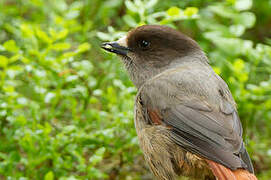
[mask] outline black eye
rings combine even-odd
[[[142,49],[146,49],[150,46],[150,42],[149,42],[145,40],[141,40],[139,43],[139,45]]]

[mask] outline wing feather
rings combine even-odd
[[[234,101],[228,88],[225,82],[214,74],[210,77],[210,73],[204,70],[197,75],[186,72],[180,72],[178,70],[163,73],[144,84],[140,90],[144,104],[149,108],[158,111],[165,125],[172,127],[171,131],[171,135],[174,141],[183,148],[188,151],[196,154],[224,165],[230,169],[245,168],[252,172],[253,170],[249,157],[244,147],[242,137],[242,127],[236,110]],[[243,160],[242,155],[245,157]]]

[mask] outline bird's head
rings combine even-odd
[[[102,48],[110,52],[116,53],[121,56],[126,68],[130,75],[132,80],[137,87],[140,87],[144,82],[152,77],[157,74],[165,70],[170,68],[174,68],[174,66],[178,66],[178,64],[189,61],[193,61],[200,58],[192,58],[195,56],[205,56],[196,42],[187,36],[171,28],[166,26],[154,25],[145,25],[139,27],[132,30],[124,37],[114,42],[107,42],[102,44]]]

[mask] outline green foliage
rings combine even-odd
[[[145,165],[139,148],[133,123],[133,102],[136,91],[117,57],[100,50],[99,44],[103,41],[112,41],[122,36],[131,28],[144,24],[158,24],[167,25],[180,30],[197,40],[207,54],[214,69],[228,84],[238,105],[238,110],[245,131],[244,138],[259,178],[268,180],[271,176],[271,128],[270,124],[271,118],[271,46],[269,25],[271,8],[268,0],[258,1],[247,0],[207,1],[199,0],[185,1],[173,0],[169,1],[155,0],[56,0],[2,0],[0,4],[0,140],[0,179],[41,179],[50,180],[59,179],[63,180],[78,179],[152,179]]]

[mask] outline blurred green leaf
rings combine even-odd
[[[54,50],[58,51],[62,51],[70,48],[72,46],[68,43],[56,43],[54,44],[50,47]]]
[[[138,10],[138,9],[135,4],[131,1],[129,0],[125,0],[125,4],[128,10],[129,10],[133,12],[137,12]]]
[[[236,16],[235,21],[238,24],[240,24],[248,28],[249,28],[253,27],[256,21],[256,18],[254,14],[249,12],[244,12],[242,13],[238,16]]]
[[[184,10],[184,15],[189,16],[190,16],[194,15],[198,13],[198,8],[194,7],[189,7]]]
[[[240,11],[247,10],[251,9],[253,1],[252,3],[252,0],[236,0],[235,4],[235,8]]]
[[[133,17],[129,15],[125,15],[123,18],[123,19],[127,25],[129,25],[131,27],[136,27],[137,26],[137,22],[136,22],[134,18],[133,20]],[[99,34],[99,37],[104,40],[107,40],[108,39],[107,35],[101,34]]]
[[[79,53],[80,51],[80,53],[83,52],[84,52],[90,49],[91,47],[92,46],[88,43],[84,43],[80,45],[79,45],[77,49]]]
[[[89,162],[93,165],[95,165],[100,162],[103,158],[103,156],[105,152],[105,148],[103,147],[99,148],[99,149],[95,151],[94,155],[91,156],[89,160]]]
[[[44,180],[54,180],[54,173],[51,171],[50,171],[47,173],[46,174],[44,178]]]
[[[180,9],[177,7],[171,7],[171,8],[167,10],[167,14],[170,16],[178,16],[180,13]]]
[[[148,2],[147,0],[146,7],[147,8],[151,8],[155,6],[158,2],[158,0],[149,0]]]
[[[243,70],[245,65],[243,60],[242,59],[238,59],[234,62],[233,66],[235,70],[239,72]]]
[[[37,37],[43,41],[44,42],[50,44],[52,43],[52,40],[51,39],[45,32],[38,28],[36,28],[36,33]]]
[[[0,67],[2,68],[6,68],[8,64],[8,58],[7,58],[4,56],[0,55]]]
[[[19,48],[17,46],[15,41],[13,40],[10,40],[6,41],[3,45],[3,46],[5,49],[7,51],[15,53],[19,51]]]
[[[20,27],[24,36],[27,37],[31,37],[35,34],[34,33],[30,26],[26,24],[21,24]]]
[[[106,41],[110,41],[112,39],[110,35],[106,33],[101,32],[97,32],[97,35],[101,40]]]
[[[66,29],[65,29],[61,30],[61,31],[57,33],[56,38],[57,39],[61,39],[65,38],[68,34],[69,31]]]
[[[245,31],[245,27],[243,25],[237,24],[239,25],[231,25],[229,28],[230,32],[236,36],[237,37],[242,36]]]

